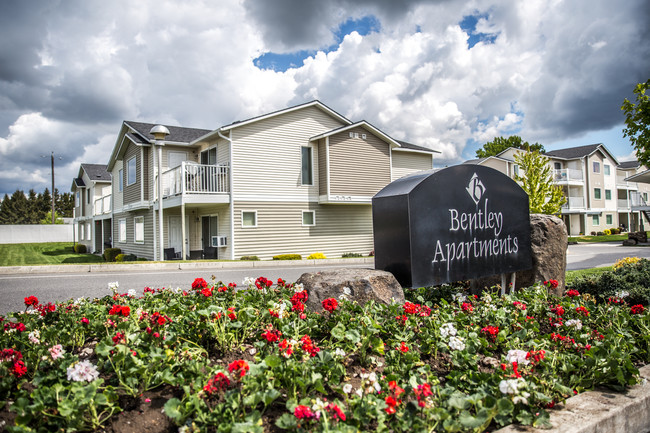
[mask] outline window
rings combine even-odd
[[[134,184],[136,181],[136,158],[134,157],[127,161],[127,186]]]
[[[301,181],[302,185],[313,185],[312,155],[312,147],[301,147],[302,157],[302,170]]]
[[[518,165],[514,165],[513,168],[513,172],[515,176],[519,176],[519,167]]]
[[[217,147],[213,147],[209,149],[201,152],[200,159],[200,163],[204,165],[216,165],[217,157]]]
[[[245,227],[257,227],[257,211],[242,211],[242,226]]]
[[[606,215],[606,224],[611,225],[613,224],[613,218],[611,214],[607,214],[609,215]]]
[[[302,225],[305,226],[314,226],[315,224],[315,211],[302,211]]]
[[[604,175],[609,176],[610,174],[610,165],[604,164],[603,168],[604,170]]]
[[[597,199],[601,199],[601,189],[599,188],[594,188],[594,198]]]
[[[600,173],[600,163],[598,162],[593,162],[593,172],[596,173]]]
[[[118,172],[118,192],[122,192],[123,190],[123,169],[120,169]]]
[[[91,227],[91,223],[87,223],[86,226],[86,240],[90,240],[92,239],[91,232],[92,234]]]
[[[89,188],[87,190],[86,188],[87,199],[87,203],[90,204],[91,194],[91,192]]]
[[[123,243],[126,242],[127,238],[126,231],[126,219],[120,219],[118,222],[119,227],[118,228],[119,238],[119,242]]]
[[[598,226],[599,224],[599,215],[592,215],[592,223],[594,226]]]
[[[559,162],[555,162],[554,164],[554,168],[557,170],[561,170],[562,168],[562,164]]]
[[[76,207],[77,207],[81,205],[80,196],[80,192],[78,191],[77,190],[75,195],[76,201]]]
[[[134,242],[137,243],[144,243],[144,218],[143,216],[139,216],[134,218]]]
[[[605,199],[607,200],[611,200],[611,190],[607,190],[606,188],[605,193]]]

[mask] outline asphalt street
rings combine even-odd
[[[244,278],[262,276],[275,281],[279,278],[295,282],[304,272],[314,272],[330,268],[342,267],[338,264],[329,266],[301,266],[241,268],[237,269],[205,269],[161,271],[160,270],[80,273],[20,274],[0,275],[0,315],[4,315],[11,311],[17,311],[24,308],[23,298],[34,294],[43,303],[86,297],[102,297],[111,294],[107,283],[118,281],[119,291],[124,293],[133,288],[139,295],[145,287],[159,288],[168,287],[188,289],[195,278],[201,277],[211,282],[213,274],[216,281],[221,281],[225,283],[234,282],[241,285]],[[570,245],[567,252],[567,270],[576,270],[611,265],[621,258],[632,256],[648,258],[650,254],[650,247],[624,247],[616,243]],[[368,267],[369,265],[359,264],[346,267]]]

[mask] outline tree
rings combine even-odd
[[[650,90],[650,78],[644,83],[637,84],[633,92],[636,94],[636,104],[632,103],[626,98],[621,107],[626,117],[625,122],[626,126],[623,130],[623,137],[628,137],[636,151],[636,155],[639,162],[647,167],[650,166],[650,95],[646,94],[646,90]]]
[[[51,209],[42,220],[37,223],[41,224],[51,224],[52,222]],[[64,220],[58,212],[55,212],[55,224],[64,224]]]
[[[529,203],[530,213],[555,214],[559,213],[562,205],[567,201],[561,188],[553,183],[551,168],[548,162],[548,158],[542,155],[538,152],[517,152],[514,157],[515,161],[523,172],[522,176],[516,175],[515,179],[529,196]]]
[[[487,143],[481,148],[476,150],[476,158],[485,158],[491,156],[495,156],[507,149],[511,147],[525,150],[534,151],[541,153],[545,152],[543,145],[536,143],[531,145],[527,142],[523,142],[521,137],[517,136],[511,136],[507,138],[501,137],[495,137],[493,141]]]

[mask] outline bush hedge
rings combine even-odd
[[[126,262],[137,261],[137,256],[133,254],[118,254],[115,258],[116,263],[117,262]]]
[[[105,261],[108,262],[113,262],[116,260],[116,256],[120,254],[122,252],[120,248],[106,248],[103,255]]]
[[[80,254],[87,253],[87,249],[86,245],[82,244],[78,244],[74,245],[74,252]]]
[[[258,256],[254,255],[250,255],[248,256],[242,256],[240,259],[240,260],[245,261],[258,261],[260,260]]]
[[[360,253],[354,253],[350,252],[348,253],[344,253],[342,256],[342,258],[357,258],[362,257],[364,256]]]
[[[316,259],[325,259],[327,258],[324,253],[318,252],[310,255],[309,255],[307,259],[313,260]]]
[[[302,260],[302,256],[299,254],[282,254],[274,256],[273,255],[273,260]]]

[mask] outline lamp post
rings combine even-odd
[[[154,145],[157,147],[153,150],[158,152],[157,164],[158,168],[158,177],[157,181],[158,187],[158,204],[159,210],[158,210],[159,248],[159,256],[160,260],[164,260],[163,229],[163,208],[162,185],[162,148],[164,145],[164,140],[166,136],[170,134],[169,129],[162,125],[155,125],[149,132],[155,137]]]

